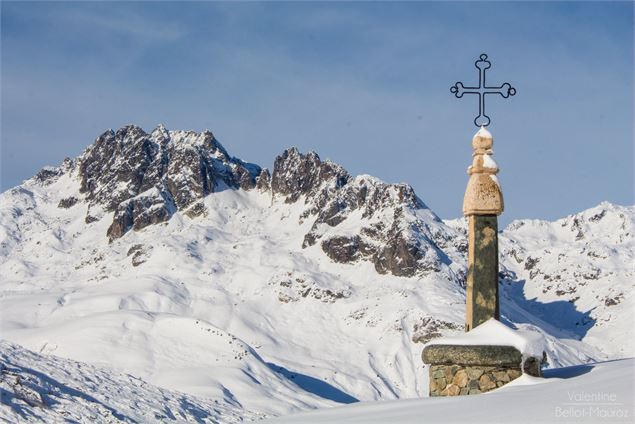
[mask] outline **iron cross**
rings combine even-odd
[[[484,126],[485,127],[489,125],[491,121],[485,112],[485,95],[490,94],[500,94],[503,98],[507,98],[516,94],[516,89],[506,82],[497,87],[488,87],[486,84],[486,70],[491,67],[491,62],[487,60],[488,56],[485,54],[481,54],[479,59],[474,63],[479,72],[479,83],[478,87],[465,87],[460,81],[451,87],[450,91],[455,94],[455,98],[460,98],[465,94],[479,94],[479,114],[474,120],[475,125],[478,127]]]

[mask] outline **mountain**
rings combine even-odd
[[[115,131],[106,131],[86,150],[77,164],[81,183],[79,192],[89,204],[85,222],[97,221],[103,212],[114,212],[113,220],[107,232],[111,240],[121,237],[130,229],[139,230],[149,225],[167,221],[177,210],[195,216],[199,211],[195,202],[211,193],[225,189],[252,189],[256,184],[256,179],[261,171],[260,167],[243,162],[230,156],[209,131],[198,134],[187,132],[169,132],[162,125],[148,135],[140,127],[128,126]],[[60,207],[71,207],[77,198],[72,196],[61,200]]]
[[[367,175],[353,177],[340,166],[311,152],[304,154],[291,147],[276,158],[272,172],[231,156],[210,132],[169,131],[161,126],[149,133],[132,125],[117,130],[105,132],[77,158],[65,160],[60,167],[42,169],[35,177],[0,195],[0,298],[2,338],[36,352],[55,355],[141,378],[151,385],[231,404],[231,412],[269,416],[357,401],[417,397],[427,394],[427,377],[419,356],[424,342],[444,334],[463,331],[467,241],[465,220],[442,221],[406,184],[388,184]],[[501,311],[504,322],[543,333],[550,367],[632,355],[632,280],[634,208],[605,204],[556,222],[516,221],[501,233]]]
[[[505,230],[501,243],[501,252],[506,270],[510,272],[511,282],[524,289],[520,293],[534,305],[530,309],[533,315],[556,327],[567,328],[578,338],[601,349],[611,357],[633,357],[633,292],[635,268],[635,242],[634,207],[624,207],[604,202],[598,206],[553,222],[534,220],[513,221]],[[564,307],[549,309],[549,304],[560,304]]]

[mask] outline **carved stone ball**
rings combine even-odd
[[[488,150],[492,149],[493,145],[493,138],[490,132],[482,128],[474,135],[472,142],[472,146],[475,151],[480,150]]]

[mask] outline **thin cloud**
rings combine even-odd
[[[41,27],[58,32],[60,28],[64,28],[64,32],[71,34],[85,34],[93,37],[97,36],[108,37],[117,36],[130,37],[139,41],[174,41],[183,38],[187,33],[186,28],[178,22],[165,19],[154,19],[148,15],[147,8],[139,7],[133,3],[114,3],[117,7],[109,7],[113,4],[104,3],[80,2],[76,3],[52,2],[43,4],[34,3],[26,4],[3,4],[3,13],[12,17],[35,22]]]
[[[80,25],[86,28],[95,29],[95,28],[120,35],[136,37],[146,40],[157,41],[174,41],[184,37],[184,29],[177,24],[164,21],[155,21],[133,11],[129,10],[116,9],[113,13],[102,13],[89,9],[77,8],[68,12],[63,15],[65,20],[73,24]]]
[[[487,4],[491,24],[477,28],[463,23],[480,7],[434,3],[399,4],[249,3],[134,3],[3,5],[3,60],[3,152],[7,154],[2,171],[5,189],[36,172],[39,166],[58,163],[66,155],[77,154],[104,129],[134,122],[149,130],[161,122],[173,129],[211,129],[234,155],[268,167],[281,150],[294,144],[304,151],[313,150],[346,166],[353,173],[369,173],[390,181],[411,182],[421,197],[442,216],[458,216],[470,157],[471,121],[477,105],[471,98],[460,102],[449,94],[449,86],[457,80],[472,81],[478,76],[472,62],[483,47],[493,60],[492,81],[508,80],[518,87],[520,95],[511,100],[493,99],[487,107],[493,118],[497,157],[509,207],[503,220],[527,215],[552,218],[605,199],[630,203],[632,167],[622,158],[632,156],[632,25],[617,4],[605,10],[611,24],[595,19],[606,5],[528,5]],[[606,183],[593,180],[580,192],[571,184],[596,167],[603,170]],[[538,140],[530,130],[539,121],[542,135]],[[552,197],[554,202],[536,202],[532,199]],[[538,174],[528,166],[540,165],[544,171]],[[576,9],[575,19],[561,12]]]

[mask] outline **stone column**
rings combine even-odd
[[[473,155],[473,161],[468,170],[469,179],[464,198],[463,208],[464,216],[468,217],[469,235],[467,288],[466,311],[466,332],[491,318],[499,319],[498,274],[498,234],[497,216],[501,214],[504,208],[502,192],[496,175],[499,170],[492,156],[493,137],[483,126],[472,139]]]

